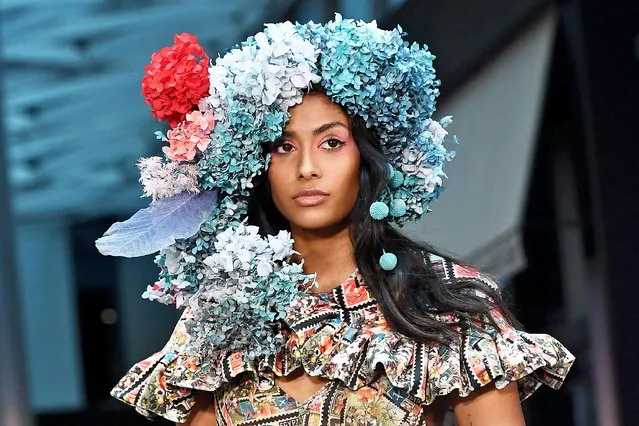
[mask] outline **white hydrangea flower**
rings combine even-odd
[[[438,144],[442,144],[444,140],[448,133],[442,125],[437,121],[430,119],[428,126],[428,130],[432,136],[432,141]]]
[[[245,272],[250,273],[254,272],[261,277],[267,277],[274,269],[274,262],[281,261],[291,255],[293,242],[288,231],[281,231],[275,236],[270,235],[265,238],[259,236],[259,227],[242,223],[235,228],[229,227],[217,235],[217,240],[214,244],[216,252],[203,259],[203,263],[216,273],[223,272],[230,274],[236,272],[240,269]],[[209,275],[212,280],[216,278]]]
[[[221,270],[228,272],[233,270],[233,258],[231,254],[227,252],[222,252],[220,253],[214,253],[210,255],[203,259],[203,263],[211,268],[217,272]]]
[[[251,251],[245,248],[238,250],[236,253],[239,260],[244,264],[248,264],[253,258],[255,254]]]
[[[273,271],[273,268],[271,262],[263,260],[258,263],[256,269],[258,276],[262,277],[266,277],[270,275]]]
[[[430,193],[434,192],[437,187],[443,185],[442,176],[445,176],[441,167],[434,167],[429,164],[427,160],[427,153],[414,148],[407,148],[402,151],[400,158],[401,169],[405,174],[417,177],[424,180],[424,190]]]
[[[235,300],[239,303],[244,304],[249,303],[249,299],[246,292],[240,289],[237,289],[231,297],[231,298]]]
[[[425,180],[425,188],[428,193],[430,193],[434,192],[437,187],[442,185],[443,183],[442,179],[441,174],[431,173]]]
[[[174,244],[168,247],[160,250],[159,255],[164,255],[165,257],[164,263],[167,269],[168,273],[172,275],[176,275],[182,271],[182,264],[181,262],[184,256],[184,252],[176,248]]]
[[[290,237],[290,232],[281,229],[277,236],[268,235],[268,243],[270,248],[273,252],[273,256],[274,260],[283,260],[291,254],[292,249],[293,241]]]
[[[217,234],[216,237],[217,241],[215,245],[218,250],[222,249],[225,246],[223,245],[231,242],[234,236],[234,232],[232,228],[230,227]]]
[[[171,284],[176,288],[180,289],[184,289],[189,288],[192,284],[188,281],[181,279],[178,278],[176,279],[171,280]]]
[[[265,24],[266,29],[265,31],[274,43],[284,43],[288,40],[293,36],[297,35],[295,27],[290,21],[287,21],[279,23],[269,23]]]
[[[259,232],[259,227],[254,225],[249,225],[247,226],[246,227],[246,231],[249,237],[250,236],[258,236]]]
[[[223,120],[225,107],[233,96],[240,95],[248,99],[248,103],[256,106],[256,110],[275,104],[284,109],[301,102],[303,91],[313,83],[318,83],[321,78],[316,72],[318,50],[309,42],[305,40],[297,33],[293,24],[289,22],[275,24],[267,24],[265,31],[254,35],[254,44],[234,49],[219,59],[209,68],[210,84],[210,95],[207,100],[214,112],[216,120]],[[233,94],[232,89],[238,92]]]
[[[197,166],[194,164],[187,164],[175,162],[166,162],[160,157],[154,156],[147,158],[140,158],[136,164],[140,171],[140,181],[143,187],[144,196],[151,197],[154,201],[158,199],[167,198],[187,191],[193,193],[199,193],[197,174]]]
[[[175,298],[175,304],[177,309],[181,309],[183,307],[187,306],[189,303],[190,295],[183,293],[178,293]]]

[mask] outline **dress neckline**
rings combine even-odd
[[[339,293],[343,294],[350,291],[354,287],[358,287],[363,284],[359,270],[357,266],[345,279],[332,289],[327,291],[315,293],[310,292],[306,293],[311,296],[317,297],[324,300],[335,301],[337,300]]]
[[[330,306],[338,312],[352,312],[361,309],[371,307],[377,303],[372,292],[371,293],[357,267],[343,282],[330,291],[319,293],[308,293],[308,296]]]

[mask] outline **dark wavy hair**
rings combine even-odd
[[[435,270],[429,259],[428,253],[436,254],[458,264],[462,263],[437,251],[427,244],[413,240],[385,221],[374,221],[369,214],[369,206],[378,199],[388,180],[387,161],[378,138],[372,129],[367,128],[362,117],[350,117],[351,132],[361,155],[360,186],[356,204],[350,215],[350,237],[354,247],[354,255],[357,266],[367,286],[373,294],[390,326],[397,331],[419,342],[436,342],[447,343],[460,337],[460,332],[451,325],[434,319],[433,314],[454,314],[462,320],[456,326],[464,328],[474,327],[477,319],[496,326],[489,311],[497,307],[511,324],[519,326],[499,293],[480,279],[462,278],[445,280],[441,273]],[[263,234],[275,234],[282,229],[289,230],[289,224],[276,207],[271,196],[266,172],[255,180],[248,208],[248,222],[258,226]],[[398,261],[396,268],[389,272],[382,270],[378,262],[383,249],[396,254]],[[479,296],[477,292],[483,293],[486,297]]]

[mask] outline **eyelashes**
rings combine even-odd
[[[292,146],[290,143],[283,141],[275,141],[272,146],[271,151],[272,153],[283,154],[284,154],[291,151],[280,152],[280,148],[287,146],[292,148]]]
[[[285,140],[276,140],[273,144],[271,151],[273,153],[282,154],[286,154],[293,151],[295,148],[293,145]],[[336,150],[342,147],[346,143],[340,139],[334,138],[329,138],[321,143],[320,146],[323,150],[327,151],[331,151]]]
[[[320,146],[323,146],[329,143],[330,142],[336,142],[337,144],[337,146],[326,148],[323,149],[332,150],[338,149],[346,143],[340,140],[341,139],[334,138],[330,138],[322,143]]]

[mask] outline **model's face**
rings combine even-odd
[[[320,230],[345,226],[355,204],[359,188],[360,156],[355,142],[351,134],[347,115],[325,95],[317,93],[306,94],[302,103],[290,109],[291,117],[281,137],[270,146],[272,158],[268,171],[268,178],[274,203],[283,216],[290,222],[291,229]],[[304,191],[315,191],[320,195],[305,195]]]

